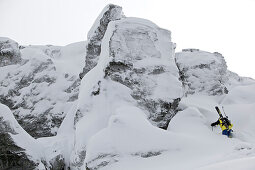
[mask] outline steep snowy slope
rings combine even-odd
[[[85,42],[80,42],[63,47],[49,46],[28,46],[20,50],[16,47],[12,50],[17,52],[21,56],[21,60],[18,64],[16,62],[6,66],[0,67],[0,102],[10,107],[19,123],[28,133],[34,137],[50,136],[55,135],[68,109],[77,98],[78,96],[80,80],[78,75],[83,65],[83,57],[85,54]],[[11,58],[16,57],[14,54],[10,53]],[[8,48],[14,48],[12,46]]]
[[[118,170],[116,169],[131,170],[135,169],[158,170],[176,169],[185,170],[204,170],[218,168],[223,168],[237,170],[250,170],[255,168],[255,164],[253,161],[255,157],[254,126],[255,117],[254,112],[255,102],[247,108],[232,104],[225,105],[225,110],[234,125],[234,138],[229,138],[222,136],[219,127],[212,129],[209,124],[219,119],[213,106],[219,105],[219,100],[225,96],[220,97],[197,95],[191,95],[181,100],[180,106],[183,110],[176,115],[171,121],[169,125],[168,130],[164,132],[164,138],[154,134],[152,129],[144,131],[138,135],[139,132],[147,126],[138,127],[133,125],[128,129],[122,130],[128,118],[124,121],[120,119],[115,124],[111,123],[107,129],[102,131],[95,136],[91,142],[89,147],[95,148],[96,152],[108,153],[103,158],[94,159],[94,161],[90,161],[88,165],[104,165],[105,161],[110,161],[108,165],[100,169],[107,170]],[[140,156],[143,154],[130,155],[126,153],[133,150],[142,151],[147,145],[152,149],[162,147],[160,152],[151,152],[151,156]],[[95,140],[102,141],[102,137],[105,145],[102,149]],[[95,153],[88,150],[88,159]],[[162,140],[167,144],[157,143],[158,139]],[[115,131],[121,129],[120,134]],[[148,138],[154,136],[157,138],[148,139]],[[133,134],[137,137],[133,137],[129,135]],[[137,142],[132,143],[133,139]],[[168,143],[169,147],[165,147]],[[142,142],[141,147],[139,142]],[[122,131],[126,132],[121,134]],[[113,151],[116,155],[112,154]],[[141,139],[147,139],[144,141]],[[141,121],[139,124],[142,125]]]

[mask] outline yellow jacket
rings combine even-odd
[[[229,125],[224,125],[222,119],[219,119],[219,124],[222,130],[222,131],[227,129],[229,129],[227,130],[232,129],[233,125],[232,123]]]

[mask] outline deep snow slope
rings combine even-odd
[[[146,126],[142,122],[138,123],[127,118],[123,119],[125,112],[123,111],[124,115],[120,118],[117,117],[109,122],[109,127],[105,129],[92,138],[88,151],[88,159],[98,152],[106,153],[100,163],[109,162],[105,167],[100,169],[107,170],[116,170],[120,169],[127,170],[139,169],[154,170],[180,169],[181,170],[210,170],[219,168],[235,170],[251,170],[255,168],[254,157],[255,159],[254,124],[255,118],[254,111],[255,103],[249,104],[224,104],[226,112],[234,125],[234,138],[229,138],[222,136],[219,127],[211,128],[210,123],[215,121],[219,118],[213,106],[223,104],[218,101],[227,96],[220,97],[201,95],[191,95],[182,99],[180,107],[183,111],[178,112],[176,116],[171,121],[167,131],[164,131],[164,135],[160,136],[160,131],[155,135],[153,130]],[[138,154],[130,155],[126,153],[134,150],[139,151],[143,151],[148,145],[153,151],[148,154]],[[105,144],[103,148],[98,144],[100,140]],[[99,163],[100,158],[94,160],[94,165]],[[94,148],[94,152],[91,152],[90,148]],[[112,122],[117,119],[119,120],[114,123]],[[142,125],[138,128],[137,124]],[[163,140],[165,143],[158,142]],[[150,139],[153,136],[157,137]]]
[[[75,43],[64,47],[48,46],[34,46],[22,47],[19,51],[17,43],[12,43],[15,45],[9,47],[10,51],[16,51],[9,54],[8,58],[11,58],[10,62],[11,64],[0,67],[0,102],[10,107],[19,123],[28,133],[34,137],[52,136],[56,133],[67,111],[72,104],[78,97],[78,87],[80,83],[78,75],[83,65],[83,57],[85,54],[85,42],[78,43]],[[17,57],[17,53],[20,58],[21,62],[13,62],[13,58]],[[9,46],[8,42],[2,46]]]
[[[223,56],[219,53],[214,53],[193,49],[185,49],[181,52],[175,53],[175,45],[171,39],[171,32],[161,28],[148,20],[123,16],[122,7],[111,4],[104,8],[89,32],[87,41],[71,44],[64,47],[54,46],[20,46],[15,42],[6,38],[0,38],[0,113],[0,169],[43,169],[100,170],[210,170],[220,168],[235,170],[255,170],[255,93],[255,79],[241,77],[228,70]],[[210,124],[218,119],[218,114],[214,109],[216,105],[223,108],[234,125],[234,138],[228,138],[222,135],[219,127],[212,128]]]

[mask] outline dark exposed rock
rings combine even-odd
[[[176,98],[173,102],[168,102],[161,100],[157,101],[151,100],[150,101],[146,100],[141,103],[141,105],[143,105],[152,113],[156,113],[151,115],[150,119],[154,122],[156,122],[158,127],[159,127],[166,130],[171,119],[174,117],[178,110],[177,110],[180,100],[180,98]]]
[[[41,137],[47,137],[55,135],[51,132],[51,126],[48,126],[49,121],[47,117],[47,113],[36,116],[37,115],[27,115],[23,117],[20,117],[16,116],[20,125],[32,136],[36,138]],[[52,116],[51,122],[52,120],[52,125],[55,126],[59,127],[63,119],[64,118],[53,118]]]
[[[100,87],[101,81],[98,81],[97,88],[96,86],[94,91],[92,91],[92,95],[97,96],[95,95],[99,95],[100,91]]]
[[[54,158],[55,159],[50,160],[50,165],[49,169],[52,170],[65,170],[66,165],[65,164],[64,159],[62,155],[59,155]]]
[[[74,119],[74,124],[76,124],[80,119],[80,118],[84,117],[83,116],[82,112],[78,109],[76,112]]]
[[[0,103],[1,103],[9,107],[9,108],[13,108],[14,106],[13,100],[10,98],[5,97],[4,95],[0,95]]]
[[[84,160],[86,156],[86,150],[84,150],[80,152],[78,158],[79,159],[74,161],[76,162],[72,162],[72,165],[70,166],[75,167],[77,168],[78,167],[82,167],[84,162]]]
[[[18,134],[11,126],[9,122],[4,120],[3,117],[0,116],[0,165],[0,169],[7,170],[14,170],[18,169],[27,170],[31,170],[35,169],[38,165],[40,163],[37,163],[31,160],[30,156],[26,154],[25,149],[24,149],[18,146],[13,140],[10,134],[14,135]]]
[[[112,80],[120,83],[128,87],[133,90],[132,97],[137,100],[139,105],[150,113],[149,119],[154,122],[159,127],[163,129],[167,129],[169,123],[172,118],[176,113],[177,112],[176,110],[180,101],[180,98],[174,99],[173,102],[166,101],[162,100],[158,100],[148,99],[147,97],[151,93],[142,88],[146,85],[141,82],[139,77],[136,79],[132,78],[132,75],[137,74],[141,74],[144,72],[138,71],[137,72],[138,69],[132,69],[132,65],[130,64],[126,64],[119,62],[111,62],[107,68],[105,70],[105,74],[109,76]],[[163,73],[162,69],[155,74],[158,74]],[[123,78],[123,75],[126,71],[127,74],[125,78]],[[154,73],[155,71],[153,70],[157,70],[161,67],[157,67],[157,69],[152,69]],[[148,75],[152,73],[147,73]],[[140,69],[141,70],[146,70],[144,69]]]
[[[111,163],[118,162],[118,161],[115,157],[119,156],[115,154],[102,154],[88,162],[87,161],[86,167],[87,169],[92,170],[97,170],[101,168],[106,166]],[[105,161],[100,161],[103,159]],[[97,162],[98,160],[98,164]]]
[[[146,153],[136,153],[131,155],[138,156],[139,156],[143,158],[147,158],[155,156],[161,155],[163,151],[150,151]]]
[[[111,4],[107,6],[106,6],[95,22],[88,34],[88,40],[87,44],[86,49],[85,66],[82,73],[80,73],[80,78],[82,79],[86,73],[96,66],[98,59],[99,56],[101,52],[101,43],[104,36],[109,23],[109,22],[113,21],[118,20],[124,17],[122,13],[122,7],[115,5]]]
[[[38,165],[38,164],[30,160],[28,155],[26,154],[24,149],[16,145],[7,131],[3,132],[0,132],[1,137],[0,140],[0,169],[3,170],[18,170],[16,169],[25,170],[35,170]]]
[[[71,86],[68,87],[65,91],[65,92],[69,93],[74,92],[72,91],[78,92],[80,84],[80,79],[76,79],[75,81],[73,80],[70,81],[74,81]]]
[[[193,48],[189,48],[187,49],[182,49],[182,52],[197,52],[201,50]]]

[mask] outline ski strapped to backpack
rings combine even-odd
[[[217,105],[215,108],[220,117],[221,120],[223,125],[228,129],[229,129],[229,127],[231,124],[230,120],[228,120],[228,115],[227,117],[223,108],[222,106],[222,108],[224,112],[225,116],[226,117],[223,116],[219,108],[218,107]]]
[[[215,108],[221,119],[222,117],[223,119],[223,115],[221,113],[219,108],[218,107],[217,105]]]

